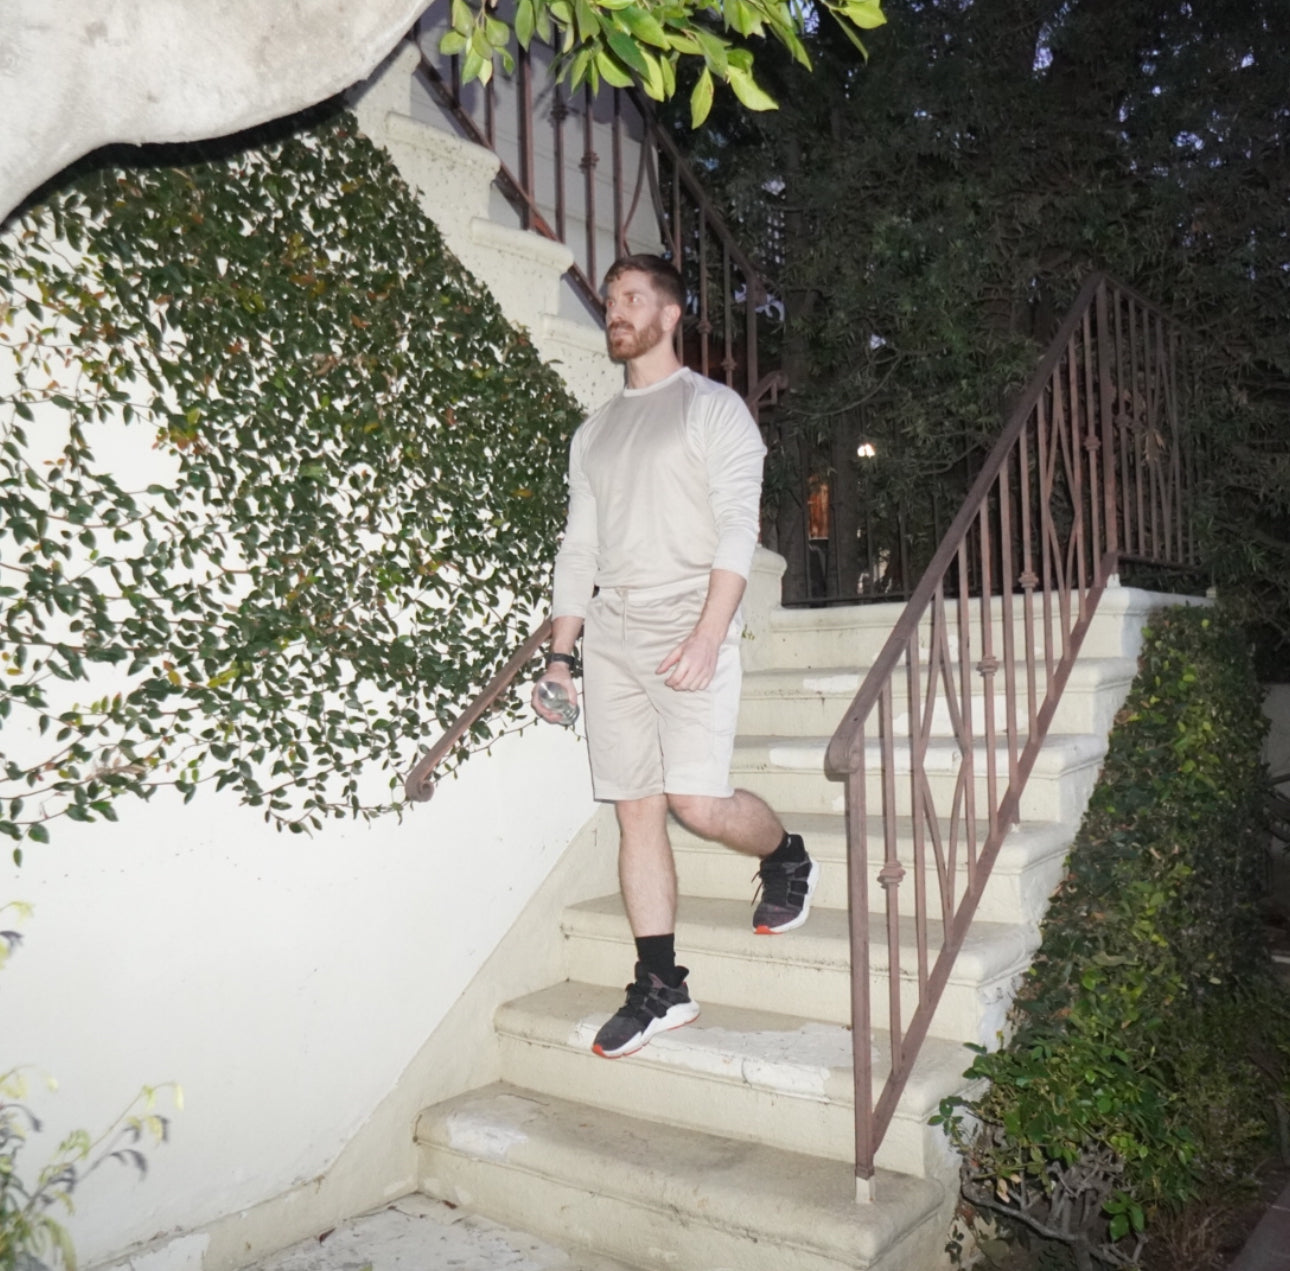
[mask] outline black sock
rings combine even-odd
[[[765,860],[777,865],[785,865],[798,863],[806,859],[807,855],[802,837],[798,835],[785,832],[783,839],[779,845]]]
[[[675,958],[675,937],[673,932],[665,934],[634,938],[638,961],[646,970],[655,974],[668,983],[676,967]]]

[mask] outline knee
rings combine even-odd
[[[724,822],[724,806],[729,801],[706,796],[684,795],[668,795],[668,807],[680,822],[692,831],[706,838],[719,838]]]

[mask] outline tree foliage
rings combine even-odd
[[[557,377],[448,253],[388,159],[357,133],[351,117],[333,115],[303,132],[236,145],[212,158],[101,167],[32,209],[0,240],[0,549],[0,713],[5,743],[0,782],[0,833],[44,842],[52,818],[115,819],[114,801],[172,785],[187,799],[204,783],[231,789],[281,827],[317,827],[326,815],[371,815],[396,804],[397,778],[429,731],[453,718],[521,640],[546,589],[549,551],[563,513],[562,455],[580,412]],[[479,745],[514,718],[515,699],[474,731]]]
[[[1000,406],[1021,382],[1087,272],[1102,268],[1167,308],[1196,333],[1205,424],[1230,458],[1211,545],[1223,578],[1243,578],[1250,610],[1275,610],[1290,630],[1290,477],[1282,425],[1290,363],[1285,292],[1290,253],[1284,211],[1289,176],[1284,85],[1290,72],[1290,35],[1273,0],[1221,0],[1201,7],[1176,0],[893,0],[880,55],[861,65],[826,25],[808,40],[816,72],[807,77],[786,59],[759,61],[766,88],[784,103],[773,117],[717,112],[709,129],[691,139],[681,119],[676,134],[701,158],[732,219],[753,236],[770,220],[755,254],[773,266],[777,292],[788,306],[791,395],[779,419],[781,462],[803,449],[801,466],[781,488],[800,493],[807,477],[833,474],[835,497],[863,493],[870,509],[904,501],[909,515],[926,517],[925,489],[961,490],[998,429]],[[878,459],[857,463],[855,439],[873,443]]]
[[[756,81],[749,39],[771,40],[799,65],[809,70],[812,62],[804,38],[824,13],[854,49],[868,56],[860,33],[883,25],[882,0],[822,0],[809,7],[786,0],[607,0],[516,0],[512,16],[505,17],[490,0],[451,0],[451,29],[441,38],[441,52],[463,55],[462,81],[491,78],[495,60],[508,72],[515,66],[509,46],[511,35],[526,50],[534,38],[558,45],[557,74],[576,87],[585,82],[597,91],[601,82],[621,88],[636,83],[657,102],[675,95],[680,64],[699,66],[689,97],[692,126],[699,127],[712,107],[716,82],[727,84],[743,107],[755,111],[773,110],[778,103]]]

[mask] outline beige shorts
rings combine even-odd
[[[721,646],[712,683],[702,691],[677,691],[664,684],[671,672],[656,674],[657,665],[694,629],[706,596],[706,585],[684,588],[602,589],[592,600],[585,619],[583,649],[585,720],[595,798],[604,801],[630,800],[663,793],[728,797],[733,793],[729,777],[741,688],[740,640],[743,620],[737,613]]]

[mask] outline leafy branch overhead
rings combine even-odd
[[[576,87],[586,82],[596,91],[602,81],[617,88],[637,83],[657,102],[673,97],[677,90],[677,70],[683,59],[696,59],[703,65],[690,96],[692,126],[705,121],[713,102],[716,81],[727,83],[744,106],[757,112],[776,108],[777,102],[756,82],[748,38],[773,39],[797,62],[809,70],[811,63],[803,38],[827,12],[863,57],[868,55],[860,33],[885,24],[881,0],[820,0],[812,6],[785,0],[580,0],[518,0],[510,22],[496,15],[495,0],[480,0],[476,8],[466,0],[451,0],[451,29],[443,35],[439,48],[446,54],[463,56],[462,80],[490,80],[497,60],[508,74],[515,65],[509,46],[512,33],[526,51],[535,38],[559,48],[558,74]]]

